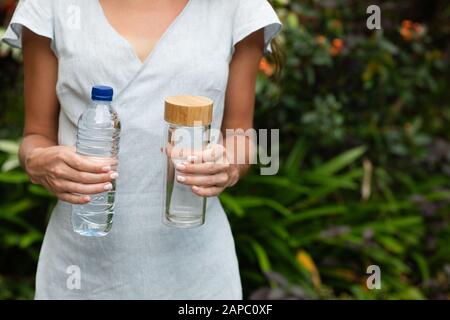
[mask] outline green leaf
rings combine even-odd
[[[347,213],[348,211],[347,207],[343,206],[335,205],[325,206],[311,209],[302,211],[297,213],[293,213],[291,216],[286,218],[282,223],[285,224],[291,224],[305,221],[311,219],[316,219],[321,217],[330,216],[334,216]]]
[[[28,198],[24,198],[24,199],[18,201],[5,204],[0,206],[0,218],[2,219],[6,219],[13,216],[18,214],[19,213],[30,209],[35,206],[35,204],[32,200]]]
[[[10,154],[15,154],[17,155],[19,151],[19,146],[21,145],[17,142],[9,140],[0,140],[0,151]]]
[[[28,187],[29,192],[35,195],[43,197],[55,199],[55,195],[50,192],[43,187],[39,185],[30,184]]]
[[[238,203],[243,207],[248,208],[260,207],[263,206],[271,208],[285,216],[289,216],[293,213],[290,210],[278,202],[272,199],[268,198],[257,197],[249,196],[244,196],[246,197],[241,197],[237,198]]]
[[[19,241],[19,247],[23,248],[22,249],[30,247],[34,243],[42,240],[43,236],[41,233],[34,231],[32,231],[22,236]]]
[[[313,170],[316,172],[323,175],[331,175],[335,173],[354,162],[357,159],[363,155],[366,150],[365,146],[361,146],[347,151],[341,154],[329,161],[321,165]]]
[[[299,184],[293,181],[291,178],[278,176],[250,176],[245,178],[245,181],[248,182],[260,185],[263,184],[268,186],[288,189],[288,191],[294,192],[298,194],[307,194],[310,190],[310,188]]]
[[[20,165],[19,158],[15,155],[10,155],[2,165],[1,167],[1,171],[5,172],[10,171],[19,167]]]
[[[422,282],[423,283],[425,283],[429,281],[430,279],[430,271],[429,269],[427,260],[421,254],[417,253],[413,253],[412,256],[418,267],[421,274]]]
[[[284,170],[290,177],[298,175],[302,162],[306,154],[307,150],[306,144],[304,140],[300,139],[294,146],[288,156],[284,165]]]
[[[6,172],[0,172],[0,182],[2,182],[12,184],[24,183],[29,181],[28,177],[25,173],[17,171],[10,171]]]
[[[230,194],[223,192],[220,196],[220,200],[223,204],[225,206],[231,210],[233,212],[239,217],[243,217],[245,215],[245,211],[244,210],[239,203],[239,202],[234,199],[233,196],[229,195]]]
[[[253,240],[252,239],[251,244],[252,248],[257,258],[260,268],[262,272],[267,272],[271,270],[271,265],[268,257],[266,252],[262,246],[257,242]]]
[[[380,236],[376,238],[386,249],[394,253],[398,254],[402,254],[405,252],[405,248],[404,247],[399,241],[392,237],[388,236]]]

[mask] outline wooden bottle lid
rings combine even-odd
[[[181,95],[177,96],[173,96],[165,98],[165,110],[164,117],[165,121],[172,124],[184,126],[205,125],[211,124],[212,119],[213,101],[208,98],[200,96]]]

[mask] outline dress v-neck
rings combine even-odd
[[[104,23],[113,34],[125,45],[132,56],[134,61],[139,64],[141,68],[148,63],[148,62],[157,50],[161,45],[170,32],[174,27],[179,19],[183,16],[190,6],[193,0],[188,0],[187,2],[181,11],[173,20],[155,43],[153,47],[146,57],[142,61],[139,57],[135,48],[128,39],[121,34],[117,30],[110,22],[104,10],[102,5],[99,0],[95,0],[98,9],[101,17]]]

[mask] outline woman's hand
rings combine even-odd
[[[84,204],[90,201],[89,194],[95,194],[104,192],[112,189],[112,185],[111,181],[117,178],[117,174],[113,169],[116,165],[116,160],[97,161],[75,154],[75,147],[57,146],[42,148],[36,148],[31,151],[26,158],[25,163],[25,168],[32,182],[43,186],[48,190],[56,195],[59,199],[75,204]]]
[[[188,156],[189,161],[176,165],[176,177],[178,182],[183,184],[192,186],[192,189],[195,194],[205,197],[217,196],[226,188],[235,184],[239,179],[239,169],[237,165],[230,164],[228,160],[226,150],[222,145],[216,144],[211,144],[201,153]]]

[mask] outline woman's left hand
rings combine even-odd
[[[226,188],[235,184],[239,179],[239,169],[238,165],[231,164],[228,160],[226,149],[221,144],[210,144],[203,152],[189,156],[187,161],[180,164],[176,165],[176,177],[178,182],[183,184],[192,186],[193,192],[199,196],[206,197],[217,196]]]

